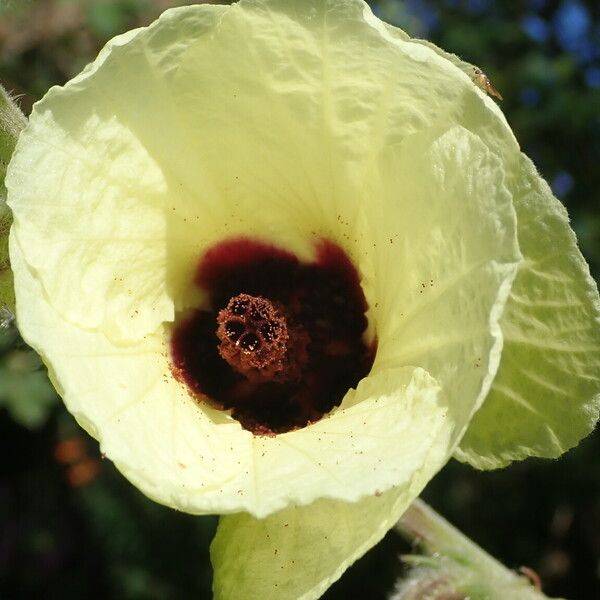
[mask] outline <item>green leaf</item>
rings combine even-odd
[[[525,260],[518,272],[501,325],[505,339],[500,368],[488,397],[474,418],[457,452],[457,457],[479,468],[496,468],[529,456],[556,457],[575,445],[594,428],[600,412],[600,302],[596,286],[589,273],[588,267],[579,251],[565,211],[548,186],[538,175],[530,160],[523,156],[510,175],[518,219],[518,237]]]

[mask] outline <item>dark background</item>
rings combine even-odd
[[[149,502],[100,457],[97,444],[81,431],[54,394],[35,355],[24,346],[13,329],[0,331],[0,598],[210,599],[211,570],[207,550],[217,521],[212,517],[194,518]],[[488,0],[384,0],[371,3],[377,15],[482,67],[505,98],[501,105],[521,144],[569,210],[582,250],[597,278],[600,265],[600,3],[571,0],[513,0],[504,2]],[[478,472],[453,460],[429,485],[424,497],[466,533],[512,568],[526,565],[540,572],[546,593],[578,600],[600,599],[600,432],[595,433],[558,461],[528,460],[497,472]],[[51,85],[64,83],[91,60],[109,37],[152,20],[166,7],[187,3],[165,0],[0,0],[0,81],[17,95],[26,113]],[[402,570],[398,555],[409,549],[395,534],[391,533],[325,594],[327,599],[385,599]]]

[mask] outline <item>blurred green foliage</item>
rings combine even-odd
[[[100,598],[149,599],[210,598],[210,570],[208,547],[217,520],[183,515],[150,502],[128,483],[100,456],[96,443],[85,435],[58,401],[38,358],[21,341],[13,324],[0,329],[0,435],[4,459],[0,477],[0,598]],[[383,0],[371,3],[376,14],[480,66],[504,96],[502,107],[522,146],[568,208],[582,248],[597,277],[600,270],[600,4],[578,0],[524,0],[500,3],[489,0]],[[476,540],[511,567],[525,564],[541,572],[547,593],[582,600],[600,597],[600,435],[596,433],[559,461],[529,460],[499,472],[481,473],[453,462],[427,487],[425,498]],[[0,83],[19,97],[25,113],[53,84],[62,84],[82,69],[111,36],[152,21],[166,7],[193,3],[161,0],[0,0]],[[398,555],[409,549],[392,533],[355,566],[324,596],[329,599],[385,598],[402,570]]]
[[[22,344],[17,344],[17,333],[14,326],[7,325],[0,327],[0,355],[2,359],[0,363],[0,405],[6,409],[17,423],[31,429],[38,429],[45,423],[58,400],[56,394],[49,381],[38,356]]]
[[[108,39],[118,32],[122,32],[128,30],[128,23],[136,19],[137,16],[148,13],[151,9],[151,3],[147,0],[124,0],[120,2],[96,2],[88,3],[86,13],[86,18],[92,31],[97,35],[102,38]]]

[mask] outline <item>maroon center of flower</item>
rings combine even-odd
[[[194,312],[175,325],[171,341],[173,371],[198,398],[221,410],[227,410],[247,429],[256,434],[269,435],[297,429],[317,420],[340,403],[346,392],[368,374],[374,358],[374,344],[367,345],[364,341],[367,305],[356,270],[342,249],[328,240],[317,244],[316,261],[304,264],[293,254],[256,240],[237,239],[220,243],[206,252],[200,263],[196,283],[208,294],[208,307]]]

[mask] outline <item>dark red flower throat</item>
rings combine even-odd
[[[208,295],[208,308],[196,311],[176,325],[173,331],[171,345],[174,372],[200,399],[209,401],[216,408],[229,411],[244,427],[256,434],[267,435],[281,433],[303,427],[318,420],[341,402],[345,393],[370,371],[374,356],[374,344],[367,345],[364,340],[367,304],[359,282],[357,271],[344,251],[331,241],[318,243],[315,262],[302,263],[294,254],[256,240],[238,239],[220,243],[206,252],[199,266],[196,282]]]

